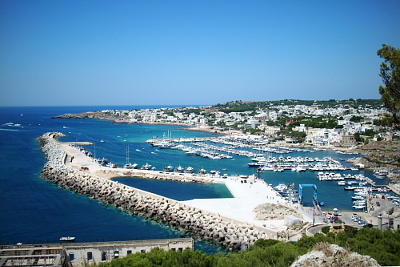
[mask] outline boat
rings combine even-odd
[[[186,168],[186,172],[188,173],[192,173],[193,171],[193,167],[190,167],[190,166]]]
[[[164,170],[164,171],[168,172],[172,172],[174,168],[172,167],[174,166],[169,165],[165,167]]]
[[[133,164],[128,163],[127,165],[126,163],[124,167],[127,169],[136,169],[138,166],[139,165],[135,163]]]
[[[176,169],[177,172],[183,172],[184,170],[184,168],[179,165]]]
[[[355,209],[363,209],[367,207],[364,205],[353,205],[352,207]]]
[[[101,138],[100,143],[104,143],[104,140],[102,139]]]
[[[365,200],[365,197],[358,195],[354,195],[356,196],[352,196],[352,199],[355,200]]]
[[[202,168],[202,169],[199,170],[199,173],[202,174],[206,174],[207,171],[206,170]]]
[[[152,166],[153,165],[151,165],[147,163],[141,167],[143,168],[141,169],[146,170],[150,170]]]
[[[388,175],[388,171],[385,169],[381,169],[376,171],[375,170],[374,174],[376,178],[378,178],[382,179]]]
[[[71,242],[75,241],[76,238],[72,236],[64,236],[66,237],[61,237],[60,236],[59,241],[67,242]]]

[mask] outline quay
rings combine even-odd
[[[145,240],[122,241],[102,242],[67,243],[53,244],[24,244],[0,246],[0,267],[13,266],[50,266],[65,267],[86,266],[90,264],[95,264],[107,262],[117,258],[124,257],[130,254],[148,252],[154,248],[159,248],[165,250],[182,251],[186,249],[194,250],[194,240],[191,238],[177,238],[173,239]]]
[[[43,151],[46,155],[47,161],[42,171],[42,177],[62,187],[78,193],[87,195],[104,203],[113,205],[118,208],[168,225],[182,231],[190,231],[193,235],[219,244],[231,250],[238,250],[246,248],[260,238],[277,238],[279,232],[293,231],[291,236],[301,233],[302,229],[292,229],[292,224],[286,224],[280,212],[280,207],[284,207],[288,210],[295,210],[285,200],[274,191],[262,180],[252,180],[247,177],[232,177],[225,179],[217,179],[206,176],[187,174],[180,176],[165,174],[159,172],[138,170],[136,174],[131,172],[135,170],[128,170],[130,173],[124,175],[142,174],[148,178],[150,174],[159,175],[163,175],[169,179],[181,179],[185,176],[194,177],[199,181],[208,182],[216,180],[226,184],[235,197],[231,203],[218,200],[213,201],[181,202],[121,184],[108,178],[120,175],[121,170],[103,167],[82,152],[78,148],[58,141],[63,134],[54,132],[44,134],[38,139]],[[254,210],[259,204],[277,204],[276,212],[280,215],[268,220],[257,219]],[[298,215],[298,220],[303,221],[302,215]],[[306,227],[307,221],[300,225]],[[127,172],[126,168],[122,172]]]
[[[178,143],[183,142],[198,142],[211,141],[217,138],[218,137],[194,137],[192,138],[173,138],[155,139],[150,139],[145,141],[146,143],[153,144],[161,142],[174,142]]]
[[[398,195],[400,195],[400,185],[398,184],[390,184],[385,186],[387,187],[387,188],[393,192]]]
[[[254,211],[257,206],[267,203],[278,204],[285,206],[290,204],[285,199],[263,180],[257,179],[252,176],[246,178],[238,176],[228,176],[222,177],[209,174],[183,173],[136,169],[113,168],[102,166],[92,158],[87,156],[76,147],[67,145],[65,143],[59,142],[65,152],[66,166],[71,167],[76,170],[84,170],[85,172],[107,179],[111,179],[117,177],[123,177],[135,179],[137,177],[149,179],[156,179],[177,181],[182,182],[211,183],[224,184],[232,194],[234,198],[202,199],[195,199],[181,202],[188,206],[212,212],[240,222],[249,223],[267,230],[272,234],[284,230],[283,224],[283,220],[271,220],[267,222],[262,220],[257,220]],[[307,221],[310,221],[307,216]]]

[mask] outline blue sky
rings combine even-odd
[[[339,1],[125,1],[43,1],[1,0],[0,5],[0,106],[31,105],[109,105],[212,104],[235,100],[265,100],[291,98],[310,99],[378,98],[380,79],[378,75],[380,59],[375,54],[383,42],[400,48],[400,1]]]

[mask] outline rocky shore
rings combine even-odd
[[[391,141],[380,141],[372,142],[368,144],[360,146],[354,149],[354,152],[359,153],[363,155],[363,157],[349,160],[353,165],[363,165],[365,169],[373,171],[377,169],[383,168],[393,172],[387,176],[392,182],[396,183],[400,183],[400,173],[396,173],[392,171],[400,171],[400,140],[393,140]]]
[[[103,203],[113,205],[120,209],[136,215],[140,215],[152,220],[169,225],[174,228],[186,232],[203,239],[217,243],[231,250],[239,250],[252,244],[259,238],[271,238],[266,231],[259,227],[237,221],[206,211],[196,208],[188,206],[177,201],[131,187],[79,170],[68,167],[65,163],[68,156],[56,139],[64,135],[57,132],[53,132],[45,134],[38,138],[41,147],[46,156],[47,160],[40,176],[64,188],[68,189],[77,193],[87,195]]]

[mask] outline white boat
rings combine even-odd
[[[146,170],[150,170],[152,166],[153,165],[151,165],[147,163],[141,167],[143,168],[141,169]]]
[[[183,172],[184,170],[184,168],[179,165],[176,169],[177,172]]]
[[[60,237],[59,239],[60,241],[64,241],[71,242],[75,240],[76,238],[72,236],[66,236],[64,237]]]
[[[357,195],[351,197],[353,198],[351,199],[356,200],[365,200],[365,197]]]
[[[363,209],[367,207],[364,205],[353,205],[352,207],[355,209]]]
[[[127,165],[126,163],[124,167],[127,169],[136,169],[138,166],[139,165],[135,163],[133,164],[128,163]]]
[[[174,166],[169,165],[167,166],[163,169],[167,172],[172,172],[174,168],[172,167]]]
[[[388,171],[385,169],[381,169],[379,170],[374,172],[374,174],[377,178],[381,178],[382,179],[388,175]]]

